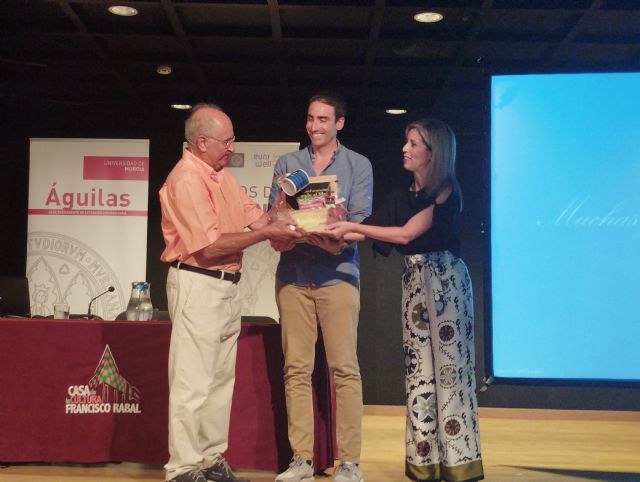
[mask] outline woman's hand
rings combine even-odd
[[[354,226],[357,226],[359,224],[346,221],[337,221],[326,226],[325,231],[336,238],[343,238],[347,234],[355,231]]]
[[[347,213],[346,209],[342,205],[338,205],[329,208],[327,212],[327,218],[326,223],[331,224],[336,222],[345,220]]]

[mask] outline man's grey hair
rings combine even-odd
[[[214,129],[214,125],[210,118],[203,116],[195,115],[201,110],[205,108],[213,109],[222,112],[224,112],[222,108],[216,104],[210,103],[197,103],[190,111],[188,116],[185,121],[185,126],[184,135],[185,139],[189,144],[193,144],[195,138],[203,132],[210,132]]]

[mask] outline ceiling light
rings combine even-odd
[[[192,108],[192,105],[188,104],[173,104],[170,106],[174,109],[181,110],[187,110]]]
[[[172,69],[170,65],[158,65],[156,69],[156,72],[160,75],[169,75],[172,73]]]
[[[406,109],[390,108],[391,109],[386,109],[386,113],[393,115],[401,115],[407,113],[407,111]]]
[[[414,15],[414,20],[421,23],[433,23],[441,21],[443,19],[443,15],[439,13],[435,12],[431,12],[425,11],[426,12],[421,12]]]
[[[126,6],[111,6],[107,8],[109,12],[115,15],[122,16],[134,16],[138,14],[138,10],[132,7]]]

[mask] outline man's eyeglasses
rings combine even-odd
[[[204,137],[208,139],[212,139],[217,141],[223,144],[223,146],[227,149],[233,144],[235,143],[235,136],[232,136],[232,137],[225,140],[218,139],[214,137],[205,135],[203,133],[202,137]]]

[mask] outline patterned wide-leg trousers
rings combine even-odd
[[[403,280],[402,310],[407,402],[406,451],[406,475],[414,481],[436,481],[443,480],[455,482],[483,479],[483,469],[481,460],[474,366],[474,343],[473,296],[470,278],[463,260],[446,251],[406,256]]]

